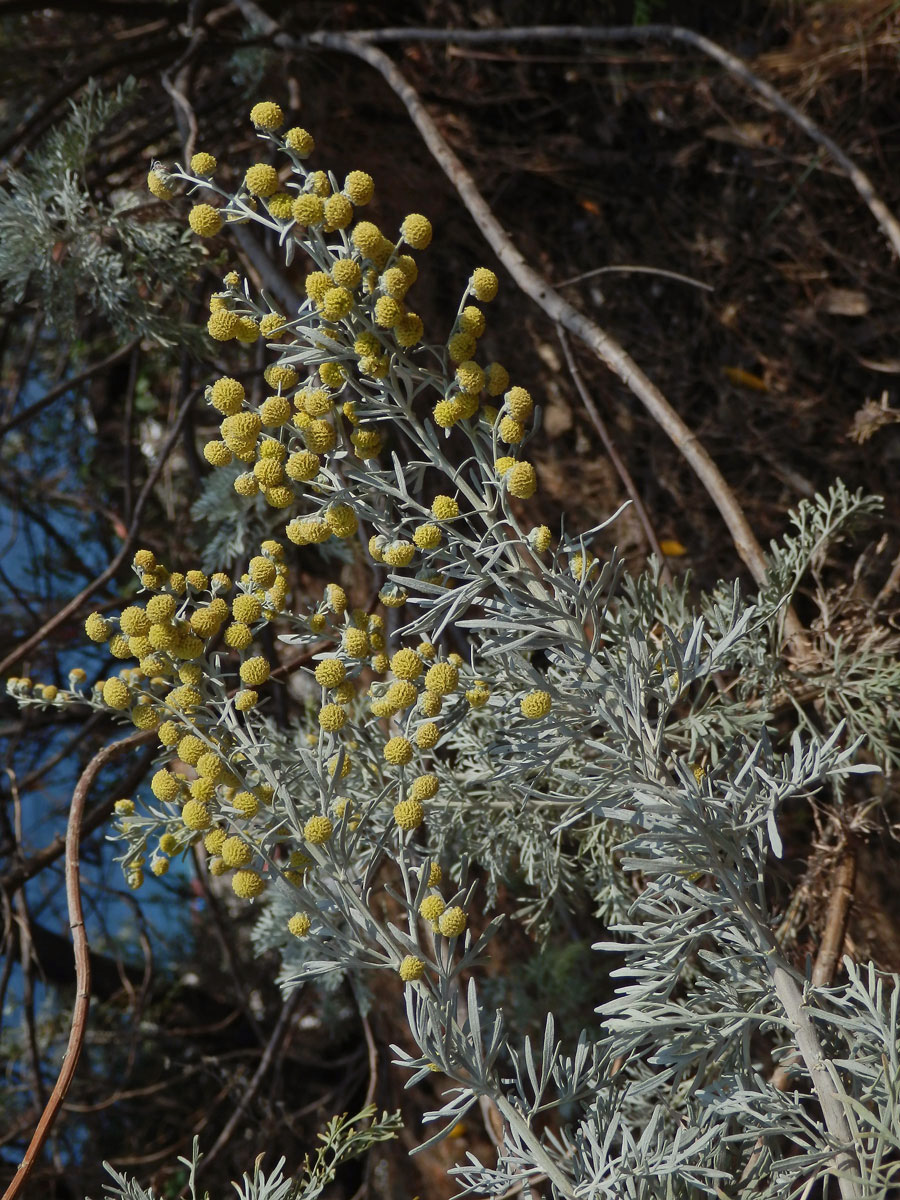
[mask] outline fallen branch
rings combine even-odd
[[[67,827],[65,879],[68,914],[73,941],[76,973],[76,992],[69,1037],[60,1072],[28,1147],[12,1181],[1,1200],[12,1200],[20,1194],[58,1114],[75,1073],[84,1039],[90,999],[90,972],[89,949],[81,903],[79,858],[82,819],[87,796],[95,779],[104,766],[120,755],[148,739],[147,732],[140,732],[101,749],[84,769],[74,790]]]

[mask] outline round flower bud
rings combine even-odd
[[[516,385],[505,394],[504,399],[506,409],[510,416],[521,423],[529,419],[533,410],[533,401],[529,391]]]
[[[433,410],[433,416],[436,424],[440,427],[446,429],[452,428],[462,417],[462,407],[454,401],[443,400],[437,403]]]
[[[157,733],[158,738],[162,746],[170,746],[176,744],[179,739],[179,729],[175,722],[168,720],[159,726]]]
[[[237,870],[232,878],[232,888],[238,897],[244,899],[252,899],[260,895],[265,887],[265,882],[257,872],[252,870]]]
[[[424,326],[420,317],[412,312],[407,312],[395,326],[394,331],[399,345],[405,348],[413,347],[422,339],[424,332]]]
[[[184,762],[195,767],[206,750],[205,743],[197,736],[189,734],[184,736],[178,741],[177,748],[178,757]]]
[[[533,528],[529,534],[528,541],[533,550],[537,553],[545,553],[550,547],[552,540],[552,536],[549,527],[545,525],[541,525]]]
[[[133,801],[129,799],[120,799],[115,802],[114,809],[117,815],[130,815],[134,813],[135,809]]]
[[[407,680],[415,680],[422,673],[422,664],[418,654],[412,649],[407,648],[397,651],[390,660],[390,669],[398,679]]]
[[[117,710],[125,709],[130,706],[131,699],[129,689],[121,679],[109,679],[104,684],[102,693],[104,702],[110,707]]]
[[[464,932],[467,922],[466,915],[460,906],[454,906],[444,911],[439,919],[439,931],[447,938],[457,937]]]
[[[440,714],[442,707],[442,697],[436,694],[427,690],[421,695],[417,706],[424,716],[429,717],[434,717]]]
[[[178,848],[178,840],[172,833],[165,833],[160,837],[158,845],[159,852],[169,855],[175,853]]]
[[[323,317],[328,321],[335,322],[348,315],[352,310],[354,301],[352,292],[342,287],[331,287],[326,291],[319,304],[319,309]]]
[[[259,619],[262,613],[262,606],[260,601],[255,595],[243,594],[235,597],[232,603],[232,610],[235,620],[249,624],[253,623]]]
[[[267,205],[270,215],[279,220],[288,221],[292,219],[292,203],[294,198],[292,194],[285,192],[277,192],[267,200]]]
[[[219,853],[229,868],[233,868],[246,866],[253,858],[252,848],[240,837],[235,835],[227,838],[221,847]]]
[[[243,404],[245,396],[245,389],[239,381],[229,377],[222,377],[215,382],[210,389],[209,398],[211,404],[226,416],[239,412]]]
[[[419,827],[424,820],[424,807],[418,800],[407,799],[396,804],[393,811],[395,821],[399,828],[405,831],[411,831]]]
[[[448,355],[451,361],[458,364],[470,359],[476,348],[476,338],[469,332],[460,332],[452,335],[447,344]]]
[[[269,677],[271,669],[267,659],[261,655],[246,660],[241,666],[239,672],[242,682],[252,687],[256,687],[265,682]]]
[[[435,663],[427,672],[425,678],[425,685],[427,690],[439,696],[444,696],[454,691],[457,686],[459,675],[458,668],[453,663],[447,662]]]
[[[482,389],[484,382],[484,371],[475,361],[469,360],[460,364],[456,369],[455,378],[464,392],[478,392]]]
[[[336,443],[336,437],[335,430],[328,422],[320,420],[312,420],[303,430],[303,434],[310,452],[318,454],[324,454],[331,450]]]
[[[311,817],[304,825],[304,838],[311,843],[317,845],[326,843],[331,837],[333,832],[333,824],[329,817],[321,815]]]
[[[292,407],[290,401],[284,396],[271,396],[266,399],[260,407],[259,415],[263,425],[270,427],[278,427],[288,422],[292,415]]]
[[[345,629],[342,636],[342,643],[344,651],[349,657],[362,658],[369,653],[369,640],[366,632],[351,626]]]
[[[113,626],[111,622],[96,612],[89,615],[84,624],[85,631],[90,640],[97,642],[103,642],[107,640],[113,632]]]
[[[259,799],[252,793],[247,791],[242,791],[235,794],[231,800],[231,804],[245,819],[250,819],[256,815],[260,807]]]
[[[291,478],[298,481],[305,482],[312,480],[318,474],[320,467],[320,458],[310,450],[303,450],[292,453],[285,464],[285,473]]]
[[[537,489],[536,473],[531,463],[522,459],[514,465],[509,473],[508,486],[510,494],[522,499],[527,499],[534,495]]]
[[[340,193],[332,194],[325,202],[324,211],[327,231],[342,229],[349,225],[353,219],[353,206],[349,199]]]
[[[500,363],[493,362],[488,365],[485,372],[486,376],[485,388],[490,396],[495,397],[503,393],[509,385],[509,375],[506,369]]]
[[[374,318],[377,324],[384,328],[392,328],[399,323],[404,314],[403,306],[391,296],[382,296],[376,301],[374,309]]]
[[[395,567],[406,567],[411,561],[415,552],[415,547],[413,543],[400,539],[389,543],[382,552],[384,562]]]
[[[348,504],[330,504],[324,514],[324,520],[334,535],[344,539],[351,537],[355,534],[358,528],[358,520],[355,510]]]
[[[346,674],[344,664],[338,658],[327,658],[320,661],[317,665],[314,672],[316,681],[324,688],[334,688],[343,682]]]
[[[431,523],[427,523],[418,527],[413,534],[413,540],[415,544],[419,549],[426,550],[434,549],[440,545],[442,540],[442,534],[439,527]]]
[[[395,712],[405,709],[413,705],[416,701],[418,694],[416,687],[411,681],[400,680],[390,686],[384,698],[385,702]]]
[[[221,215],[217,209],[208,204],[194,205],[189,214],[189,223],[192,230],[200,236],[207,237],[216,235],[221,229],[223,222]]]
[[[546,691],[534,690],[524,697],[519,706],[524,716],[530,719],[538,719],[544,717],[550,712],[552,704],[551,697]]]
[[[154,774],[151,780],[151,790],[156,798],[163,802],[171,802],[177,797],[181,788],[181,781],[164,768]]]
[[[435,862],[432,862],[429,867],[428,887],[436,887],[442,882],[442,870],[439,864]]]
[[[469,333],[475,338],[481,337],[485,330],[486,323],[484,313],[477,306],[469,305],[464,308],[459,318],[459,329],[463,332]]]
[[[498,434],[501,440],[514,445],[519,443],[523,440],[525,433],[525,428],[523,424],[511,417],[505,417],[501,419],[498,429]]]
[[[413,756],[413,748],[411,742],[405,737],[398,736],[392,738],[385,744],[383,752],[385,760],[390,764],[400,766],[408,764]]]
[[[352,444],[358,457],[365,460],[373,458],[379,454],[382,447],[382,436],[377,430],[357,428],[351,433],[350,438]]]
[[[213,440],[206,443],[203,448],[203,453],[205,458],[212,466],[221,467],[229,465],[233,460],[233,456],[231,451],[223,441],[217,440]]]
[[[275,341],[279,340],[285,331],[286,318],[281,314],[273,312],[263,317],[259,323],[259,327],[261,335],[271,340]]]
[[[432,227],[430,222],[420,214],[414,213],[407,216],[402,223],[400,232],[404,240],[414,249],[422,250],[428,247],[432,239]]]
[[[239,315],[226,309],[220,309],[211,314],[207,324],[208,333],[214,340],[227,341],[235,338],[240,328],[240,320]]]
[[[174,193],[167,185],[166,180],[158,171],[152,170],[148,173],[147,180],[147,185],[152,195],[159,199],[167,201],[173,199]]]
[[[277,191],[279,183],[277,171],[269,164],[257,163],[250,167],[245,174],[245,186],[250,193],[264,198],[272,195]]]
[[[401,962],[398,968],[398,972],[402,980],[406,983],[417,981],[422,978],[425,968],[423,961],[414,955],[406,955]]]
[[[445,910],[445,903],[440,895],[430,895],[425,897],[419,907],[419,913],[424,919],[432,922],[436,922]]]
[[[308,934],[311,928],[311,920],[307,914],[298,912],[291,917],[288,922],[288,930],[294,937],[303,938]]]
[[[476,680],[471,688],[467,689],[465,696],[471,708],[480,708],[484,706],[490,698],[490,690],[483,680]]]
[[[440,520],[448,520],[453,519],[459,516],[459,506],[457,501],[453,498],[444,495],[440,495],[434,498],[431,509],[433,515]]]
[[[296,197],[292,204],[292,215],[297,224],[303,226],[316,226],[324,221],[324,205],[321,198],[313,194],[304,193]]]
[[[494,272],[486,268],[477,268],[473,273],[469,284],[470,290],[479,301],[488,302],[494,299],[497,293],[499,285],[498,278]]]
[[[217,166],[217,159],[212,155],[205,152],[198,152],[193,155],[190,160],[190,169],[192,173],[198,176],[211,177],[215,171]]]
[[[342,190],[355,206],[364,206],[371,201],[374,191],[374,183],[372,177],[364,171],[357,170],[347,173]]]
[[[248,572],[252,581],[259,586],[265,588],[271,587],[277,576],[277,571],[273,562],[265,556],[255,556],[249,561]]]
[[[408,791],[407,798],[411,800],[424,801],[433,798],[439,789],[439,780],[437,774],[429,773],[416,777]]]
[[[312,153],[315,147],[314,138],[304,129],[300,127],[293,127],[284,134],[284,143],[302,159]]]
[[[271,131],[279,128],[284,122],[284,112],[277,103],[270,101],[256,103],[251,110],[250,118],[255,127],[267,131]]]
[[[257,691],[250,689],[241,689],[235,696],[234,703],[237,710],[242,712],[250,710],[257,704],[259,697]]]
[[[335,732],[344,726],[347,719],[347,714],[339,704],[331,703],[323,706],[320,710],[318,716],[318,720],[321,728],[327,732]]]
[[[212,823],[212,819],[208,808],[206,804],[196,799],[192,799],[187,802],[182,810],[182,821],[189,830],[200,831],[209,829]]]
[[[415,738],[417,744],[420,749],[430,749],[434,747],[439,739],[440,733],[438,726],[433,722],[427,722],[418,727]]]

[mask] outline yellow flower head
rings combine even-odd
[[[190,169],[193,174],[199,176],[208,177],[212,176],[216,169],[217,165],[217,159],[212,155],[205,152],[198,152],[193,155],[190,160]]]
[[[270,131],[280,128],[284,122],[284,112],[277,103],[270,101],[256,103],[251,110],[250,117],[251,121],[257,129],[261,129],[265,131]]]
[[[422,250],[428,247],[432,239],[432,227],[430,222],[420,214],[415,213],[407,216],[401,224],[401,234],[404,240],[414,249]]]
[[[473,273],[469,283],[470,290],[479,301],[488,302],[494,299],[497,294],[499,283],[496,274],[487,268],[477,268]]]
[[[308,157],[313,151],[315,147],[314,138],[304,129],[300,127],[293,127],[284,134],[285,144],[301,158]]]

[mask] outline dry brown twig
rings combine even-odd
[[[148,740],[153,731],[141,731],[101,749],[84,769],[73,792],[67,828],[65,878],[68,913],[74,948],[76,975],[76,992],[69,1037],[60,1072],[28,1147],[12,1181],[1,1200],[12,1200],[20,1194],[55,1121],[75,1073],[84,1039],[90,999],[90,958],[81,900],[79,859],[82,817],[90,788],[100,771],[115,758]]]

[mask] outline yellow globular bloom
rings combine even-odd
[[[314,137],[301,127],[293,127],[284,134],[284,143],[300,157],[304,158],[313,152],[315,145]]]
[[[164,768],[154,774],[151,780],[151,790],[156,798],[163,802],[168,802],[174,800],[181,790],[181,781]]]
[[[329,583],[325,589],[325,599],[330,609],[337,615],[342,615],[346,610],[348,606],[348,599],[345,590],[337,584]],[[363,627],[367,623],[354,620],[354,624]]]
[[[533,496],[537,489],[537,482],[535,469],[531,463],[520,459],[512,468],[509,473],[508,484],[508,489],[511,495],[521,499],[527,499]]]
[[[377,430],[357,428],[351,433],[350,440],[358,457],[364,460],[374,458],[379,454],[382,447],[382,436]]]
[[[292,217],[292,205],[294,197],[290,193],[284,192],[276,192],[267,200],[267,205],[270,215],[279,220],[289,221]]]
[[[212,821],[209,809],[206,804],[196,799],[192,799],[185,804],[181,814],[183,823],[188,829],[195,831],[202,831],[210,828]]]
[[[327,232],[345,228],[352,222],[354,213],[352,204],[348,198],[340,193],[329,196],[324,205],[324,212]]]
[[[322,454],[326,453],[332,449],[336,443],[336,434],[334,429],[327,421],[319,420],[313,420],[302,430],[309,450],[313,453]]]
[[[494,299],[498,293],[499,282],[495,273],[487,268],[476,268],[471,277],[469,283],[470,290],[480,302],[488,302]]]
[[[340,259],[333,264],[331,271],[331,278],[337,286],[350,289],[356,288],[361,281],[362,273],[358,263],[352,259]]]
[[[235,835],[227,838],[221,847],[219,853],[229,868],[245,867],[253,858],[252,848],[240,837]]]
[[[105,703],[113,709],[119,710],[129,707],[131,702],[131,694],[126,684],[120,679],[109,679],[104,683],[102,695]]]
[[[334,827],[330,818],[323,815],[317,815],[308,819],[304,827],[304,838],[309,842],[316,845],[324,844],[332,837]]]
[[[240,328],[240,320],[239,315],[226,309],[221,309],[212,313],[207,323],[207,331],[214,340],[227,341],[235,338]]]
[[[341,287],[330,287],[325,293],[319,304],[319,310],[324,318],[329,321],[335,322],[340,320],[351,312],[354,301],[352,292],[348,289]]]
[[[292,407],[290,401],[282,396],[271,396],[266,399],[260,407],[260,417],[263,425],[270,427],[278,427],[288,422],[292,415]]]
[[[394,819],[399,828],[407,832],[414,830],[420,827],[424,820],[425,813],[423,805],[419,801],[411,799],[407,799],[396,804],[393,810]]]
[[[195,767],[206,750],[205,743],[197,736],[189,734],[184,736],[178,741],[177,748],[178,757],[184,762]]]
[[[251,558],[248,568],[248,573],[252,582],[263,588],[270,588],[277,576],[277,571],[274,563],[267,557],[261,555]]]
[[[440,495],[434,498],[431,509],[433,515],[440,520],[448,520],[453,519],[459,516],[459,507],[458,503],[454,498],[444,495]]]
[[[119,815],[130,815],[134,813],[135,809],[133,801],[129,799],[120,799],[115,802],[114,807],[114,811]]]
[[[262,318],[259,323],[260,334],[272,340],[277,340],[282,336],[285,331],[286,319],[283,315],[275,312],[271,312]]]
[[[422,214],[414,213],[408,215],[402,223],[400,231],[404,241],[414,249],[422,250],[428,247],[432,239],[432,225]]]
[[[280,388],[283,392],[292,388],[298,383],[298,376],[296,370],[291,366],[279,364],[272,364],[264,370],[263,375],[266,382],[273,388]]]
[[[455,377],[460,387],[466,392],[472,393],[479,392],[484,384],[484,372],[480,365],[472,360],[468,360],[459,364],[455,373]]]
[[[348,704],[353,700],[355,693],[354,687],[352,681],[346,681],[334,689],[334,699],[336,703],[343,704]]]
[[[433,409],[433,416],[436,424],[442,428],[447,429],[452,428],[463,416],[462,407],[455,401],[442,400],[438,402]]]
[[[84,624],[85,631],[90,640],[97,642],[105,642],[113,632],[113,626],[111,622],[100,614],[95,612],[89,615]]]
[[[288,930],[294,937],[303,938],[308,934],[311,928],[311,920],[306,913],[297,912],[288,920]]]
[[[217,440],[213,440],[204,444],[203,451],[204,457],[212,466],[221,467],[229,465],[233,460],[233,455],[231,451],[223,441]]]
[[[418,548],[424,550],[428,550],[436,548],[441,544],[442,538],[442,533],[439,527],[431,523],[427,523],[418,527],[413,534],[413,541]]]
[[[259,338],[259,328],[257,323],[252,317],[244,316],[240,318],[238,330],[235,336],[237,341],[248,345],[253,343]]]
[[[533,410],[533,401],[529,391],[516,385],[505,394],[504,399],[506,409],[510,416],[521,422],[528,420]]]
[[[200,236],[209,237],[216,235],[221,229],[223,223],[221,215],[217,209],[208,204],[200,204],[193,207],[189,214],[189,223],[192,230]]]
[[[226,416],[239,412],[242,407],[245,397],[245,388],[239,381],[229,377],[222,377],[215,382],[210,389],[209,398],[211,404]]]
[[[154,875],[158,877],[165,875],[169,869],[169,861],[165,858],[158,858],[153,860],[151,866],[151,870]]]
[[[573,554],[569,560],[569,567],[572,574],[575,579],[581,581],[587,578],[596,571],[596,557],[590,550],[583,553],[579,551]]]
[[[374,182],[371,176],[362,170],[356,170],[348,173],[344,181],[343,192],[355,206],[364,206],[370,202],[374,193]]]
[[[413,543],[399,539],[388,544],[382,552],[384,562],[395,567],[406,567],[411,561],[415,552],[415,547]]]
[[[462,331],[452,335],[447,344],[448,355],[453,363],[458,364],[470,359],[476,348],[476,339],[470,332]]]
[[[545,717],[551,711],[552,703],[550,694],[542,690],[533,690],[522,699],[520,706],[522,714],[529,719],[537,719]]]
[[[463,933],[466,927],[467,921],[466,915],[461,907],[455,906],[444,911],[439,919],[439,931],[447,938],[457,937]]]
[[[342,641],[343,649],[348,656],[354,658],[363,658],[369,653],[369,638],[365,631],[349,625],[343,632]]]
[[[148,173],[147,182],[148,189],[156,198],[167,201],[172,199],[175,193],[168,187],[165,179],[158,171],[152,170]]]
[[[493,362],[488,365],[485,372],[486,376],[485,388],[490,396],[495,397],[503,393],[509,387],[509,375],[506,369],[500,363]]]
[[[425,896],[419,907],[419,912],[423,919],[432,922],[436,922],[440,917],[446,908],[443,898],[439,895],[434,895]]]
[[[149,630],[151,622],[144,609],[139,606],[128,606],[121,612],[119,620],[121,631],[129,637],[145,636]]]
[[[256,815],[260,807],[260,801],[253,793],[246,791],[242,791],[235,794],[232,798],[230,803],[245,819],[250,819]]]
[[[398,301],[402,300],[411,285],[406,273],[399,267],[394,266],[384,271],[380,278],[380,286],[385,295],[389,296]]]
[[[305,482],[312,480],[318,473],[321,465],[319,457],[311,451],[307,450],[293,452],[285,464],[285,473],[291,478],[298,481]]]
[[[373,261],[383,240],[383,236],[377,226],[367,221],[360,221],[355,226],[351,238],[352,245],[365,257]]]
[[[260,600],[255,596],[248,594],[242,594],[234,598],[232,602],[232,612],[236,620],[243,623],[251,624],[258,620],[262,613],[262,606]]]
[[[498,429],[498,434],[501,440],[514,445],[520,443],[523,439],[525,435],[525,428],[523,424],[511,417],[508,416],[501,419]]]
[[[179,728],[175,722],[168,720],[159,726],[157,733],[158,739],[163,746],[171,746],[178,742],[180,735]]]
[[[203,841],[204,846],[209,853],[215,855],[219,855],[224,844],[228,836],[226,830],[220,827],[216,827],[207,833]]]
[[[335,732],[343,727],[348,719],[345,710],[337,703],[328,703],[321,708],[318,715],[318,721],[321,728],[327,732]]]
[[[299,226],[314,226],[324,222],[324,203],[319,196],[309,193],[305,193],[296,197],[292,204],[292,216]]]
[[[269,677],[271,670],[270,666],[266,658],[262,656],[257,656],[246,660],[241,665],[239,674],[242,682],[253,687],[257,686],[265,682]]]
[[[438,726],[433,722],[426,722],[419,727],[415,735],[415,739],[417,744],[420,749],[430,749],[434,747],[439,739],[440,733]]]
[[[225,764],[219,756],[214,751],[204,750],[196,762],[196,768],[200,777],[216,782],[224,777],[227,769]]]
[[[424,716],[431,718],[440,714],[442,707],[442,697],[433,692],[427,690],[419,697],[418,707]]]
[[[349,504],[331,504],[324,513],[324,520],[335,536],[344,539],[351,537],[355,534],[358,528],[358,519],[355,511]]]
[[[216,169],[217,165],[217,159],[212,155],[205,152],[198,152],[193,155],[190,160],[190,169],[193,174],[200,176],[208,177],[212,176]]]
[[[254,105],[250,113],[250,120],[256,128],[268,131],[280,128],[284,122],[284,114],[282,108],[274,101],[263,101]]]
[[[458,667],[454,664],[449,662],[435,663],[427,672],[425,678],[425,685],[428,691],[440,696],[444,696],[454,691],[458,684],[459,674]]]
[[[419,655],[413,649],[405,648],[395,652],[390,661],[390,669],[398,679],[410,681],[417,679],[421,673],[423,668]]]
[[[429,773],[418,776],[413,782],[407,794],[407,799],[421,801],[428,800],[434,797],[439,789],[439,780],[437,774]]]
[[[481,708],[486,704],[490,698],[490,689],[484,681],[480,680],[475,680],[471,688],[467,689],[465,694],[470,707],[475,708]]]
[[[324,688],[335,688],[345,680],[346,671],[343,663],[338,658],[327,658],[320,661],[317,665],[314,672],[316,681]]]
[[[234,701],[235,707],[239,712],[247,711],[254,707],[258,703],[259,697],[258,693],[254,690],[250,689],[242,689],[236,695]]]
[[[409,707],[415,703],[418,695],[418,691],[412,682],[405,680],[400,680],[390,686],[384,698],[385,702],[396,712]]]
[[[160,837],[158,845],[159,852],[164,854],[171,855],[178,849],[178,840],[172,833],[165,833]]]
[[[376,323],[383,328],[392,328],[400,322],[404,314],[404,310],[401,304],[391,296],[382,296],[376,302],[374,308],[374,318]]]
[[[538,553],[545,553],[550,547],[552,540],[551,532],[548,526],[544,525],[533,527],[528,537],[529,543],[534,551]]]
[[[279,183],[277,171],[270,164],[256,163],[246,171],[244,182],[247,189],[251,194],[265,198],[274,194],[278,189]]]
[[[383,752],[385,760],[392,765],[401,766],[408,764],[413,756],[413,745],[407,738],[399,736],[391,738],[385,745]]]
[[[414,955],[406,955],[402,960],[397,969],[401,979],[406,983],[415,982],[423,977],[425,969],[425,965],[423,961]]]
[[[429,867],[428,887],[436,887],[442,882],[442,870],[439,864],[435,862],[432,862]]]
[[[424,325],[421,319],[416,313],[406,312],[394,328],[395,335],[400,346],[407,348],[414,346],[422,339],[424,332]]]
[[[236,871],[232,878],[232,889],[238,897],[244,899],[252,899],[260,895],[265,887],[265,882],[256,871],[243,869]]]

